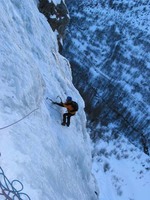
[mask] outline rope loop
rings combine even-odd
[[[0,196],[6,197],[5,198],[5,200],[31,200],[29,196],[26,194],[22,192],[24,188],[22,183],[18,180],[13,180],[11,183],[5,175],[3,170],[0,166]]]

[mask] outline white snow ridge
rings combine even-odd
[[[55,35],[51,29],[46,19],[38,10],[36,1],[14,0],[0,0],[0,6],[1,10],[0,15],[0,28],[1,32],[0,37],[0,84],[1,88],[0,97],[0,166],[4,171],[5,174],[10,181],[17,179],[23,184],[25,193],[33,200],[97,200],[94,178],[91,173],[91,158],[89,137],[86,131],[86,120],[84,112],[84,103],[78,92],[73,86],[70,68],[67,60],[58,53],[58,48]],[[46,96],[58,102],[57,96],[61,96],[64,101],[67,95],[72,96],[74,100],[78,102],[79,106],[79,110],[76,116],[72,117],[70,127],[65,127],[61,126],[61,121],[63,109],[46,100]],[[0,199],[6,199],[1,194]]]

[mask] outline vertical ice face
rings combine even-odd
[[[0,151],[1,155],[0,160],[0,165],[4,170],[6,175],[10,180],[17,179],[23,183],[25,192],[29,195],[31,199],[38,200],[42,199],[47,200],[51,199],[54,200],[75,200],[79,199],[86,200],[95,200],[95,186],[94,181],[91,175],[91,166],[90,147],[88,135],[86,131],[86,120],[84,112],[84,103],[78,92],[73,85],[69,62],[62,56],[58,52],[57,38],[43,15],[39,13],[36,1],[10,0],[6,1],[2,0],[0,3],[1,10],[0,15],[1,20],[0,27],[0,83],[1,87],[0,98]],[[61,127],[62,114],[65,110],[52,104],[46,100],[47,96],[58,102],[58,94],[64,101],[69,94],[79,105],[80,109],[76,116],[72,117],[70,127]]]

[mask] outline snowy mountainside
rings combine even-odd
[[[74,83],[84,98],[85,102],[88,121],[87,125],[93,142],[93,149],[92,153],[93,161],[93,172],[98,182],[100,193],[99,200],[149,200],[150,192],[150,162],[149,158],[150,136],[149,132],[150,128],[150,100],[149,102],[150,90],[150,67],[149,52],[150,46],[149,11],[150,5],[149,1],[141,0],[133,0],[129,1],[123,0],[102,0],[84,1],[66,0],[70,16],[70,25],[68,30],[63,53],[70,61],[72,67]]]
[[[130,200],[132,199],[137,200],[145,199],[143,200],[149,200],[150,192],[149,188],[150,186],[150,158],[145,154],[128,141],[125,137],[120,134],[118,137],[114,138],[113,133],[112,125],[108,127],[101,127],[102,131],[102,139],[93,143],[93,149],[92,153],[93,161],[93,173],[97,179],[98,184],[100,189],[100,195],[99,200]]]
[[[0,165],[10,181],[17,179],[24,185],[24,191],[29,195],[32,200],[89,200],[97,200],[95,193],[96,190],[95,181],[91,173],[91,164],[90,141],[86,129],[86,120],[84,112],[84,103],[78,92],[73,85],[69,62],[62,56],[58,52],[57,38],[47,22],[45,17],[38,11],[37,1],[11,0],[6,1],[2,0],[0,3],[1,10],[0,15],[1,20],[0,25],[0,58],[1,62],[0,67],[0,83],[1,87],[0,100],[0,155]],[[51,102],[45,99],[48,97],[56,101],[60,101],[56,96],[60,96],[64,102],[67,95],[72,96],[74,100],[78,102],[80,109],[76,116],[72,117],[70,127],[61,127],[61,120],[64,109],[51,104]]]
[[[122,132],[143,151],[148,154],[148,149],[150,142],[150,137],[149,132],[150,128],[149,124],[150,120],[150,101],[149,97],[150,73],[150,59],[149,52],[150,44],[149,37],[150,33],[149,24],[149,11],[150,5],[149,1],[111,1],[83,1],[78,4],[77,2],[72,0],[70,5],[69,1],[66,1],[69,9],[71,18],[68,32],[65,43],[64,54],[70,61],[72,66],[74,83],[84,98],[86,105],[86,109],[92,129],[94,129],[95,124],[107,125],[113,122],[118,126],[118,131]]]

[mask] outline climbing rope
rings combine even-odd
[[[22,192],[24,188],[22,183],[21,182],[17,180],[13,180],[12,182],[9,181],[7,177],[6,177],[2,168],[0,166],[0,196],[2,196],[6,199],[4,200],[31,200],[29,196],[26,194]],[[14,185],[18,185],[16,186],[21,188],[17,189],[16,189]]]
[[[25,116],[13,123],[6,126],[0,128],[0,130],[2,130],[14,125],[15,124],[16,124],[24,119],[34,112],[40,108],[37,108],[33,110]]]

